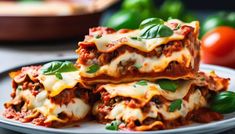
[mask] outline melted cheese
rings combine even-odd
[[[193,61],[193,56],[192,56],[187,48],[184,48],[184,49],[178,52],[174,52],[171,56],[167,57],[165,55],[161,55],[159,58],[155,56],[155,57],[148,58],[150,57],[144,57],[143,55],[135,53],[136,52],[130,52],[126,51],[126,52],[110,62],[109,64],[100,67],[100,68],[97,72],[93,73],[86,73],[88,67],[83,65],[82,66],[80,70],[81,71],[80,75],[84,77],[90,77],[90,78],[101,75],[102,74],[106,74],[109,76],[115,77],[119,77],[121,75],[117,69],[120,62],[124,62],[130,60],[134,60],[136,61],[135,64],[142,65],[144,65],[138,70],[142,73],[159,72],[163,71],[167,67],[169,63],[173,61],[177,61],[178,63],[183,64],[187,67],[190,67],[191,61]]]
[[[17,90],[16,93],[16,97],[20,99],[21,98],[23,98],[27,103],[27,109],[29,109],[33,110],[42,114],[47,118],[46,121],[46,122],[50,122],[55,120],[60,122],[64,123],[68,121],[67,119],[63,119],[63,120],[58,118],[58,114],[62,113],[62,112],[69,116],[70,117],[74,117],[71,119],[75,120],[79,120],[85,117],[88,113],[90,109],[90,106],[81,100],[82,99],[76,98],[72,99],[72,101],[66,105],[64,104],[56,104],[51,102],[48,98],[48,96],[47,91],[44,90],[37,95],[35,96],[29,91],[31,90],[23,90],[21,91]]]
[[[57,95],[65,89],[72,88],[79,82],[80,82],[80,78],[79,71],[73,71],[75,72],[71,72],[61,73],[63,79],[62,80],[58,79],[55,75],[46,75],[40,74],[38,78],[40,82],[41,83],[42,83],[46,91],[48,91],[50,97],[53,97]]]
[[[128,97],[139,100],[140,101],[145,104],[146,103],[147,103],[151,100],[153,96],[158,95],[160,95],[169,100],[173,100],[180,99],[184,98],[187,94],[191,86],[192,82],[193,81],[181,81],[178,88],[177,88],[175,92],[173,92],[161,89],[159,85],[155,83],[149,82],[148,81],[146,86],[137,85],[136,82],[127,83],[117,84],[107,84],[101,87],[103,88],[109,93],[111,98],[119,96],[126,97]]]
[[[114,107],[111,111],[106,117],[108,119],[115,120],[115,119],[119,120],[123,120],[127,122],[128,121],[131,119],[134,120],[139,120],[141,122],[148,117],[155,118],[157,118],[158,114],[158,111],[156,107],[157,106],[151,105],[150,110],[147,114],[143,114],[142,110],[139,108],[131,108],[126,105],[125,106],[125,102],[121,102],[114,106]]]
[[[173,112],[169,112],[168,109],[170,102],[165,103],[157,107],[156,104],[151,102],[150,106],[150,111],[147,112],[149,113],[145,113],[140,109],[142,108],[131,108],[126,105],[124,101],[121,102],[115,105],[113,109],[111,111],[106,117],[106,119],[110,119],[113,120],[117,119],[119,120],[121,119],[125,121],[125,122],[129,122],[131,120],[139,120],[140,122],[144,121],[147,117],[156,118],[157,118],[160,113],[164,119],[167,120],[173,120],[178,118],[179,117],[184,117],[191,111],[200,107],[206,106],[206,101],[204,97],[201,94],[200,90],[196,90],[195,92],[191,94],[188,101],[187,100],[183,100],[180,111],[179,109]]]
[[[188,101],[184,100],[183,101],[181,107],[181,109],[179,110],[173,111],[175,112],[169,112],[168,109],[169,105],[170,107],[170,103],[167,103],[162,106],[159,110],[159,114],[160,112],[161,114],[165,120],[171,120],[175,119],[179,117],[185,117],[188,113],[194,109],[196,109],[200,107],[206,106],[206,104],[207,104],[205,99],[202,95],[200,91],[201,90],[197,90],[192,94],[191,94]]]
[[[150,39],[146,39],[136,40],[131,39],[131,37],[139,37],[140,35],[140,30],[133,30],[133,31],[126,33],[120,33],[116,32],[112,34],[103,35],[103,36],[97,39],[98,38],[90,38],[85,42],[93,42],[96,46],[99,52],[108,52],[113,50],[122,45],[127,45],[134,48],[138,49],[141,51],[145,52],[149,52],[156,48],[158,46],[163,45],[161,44],[166,44],[171,41],[184,39],[184,35],[178,33],[180,33],[180,32],[176,30],[171,36],[167,37],[162,37]],[[198,32],[199,27],[199,23],[200,22],[196,21],[189,23],[184,23],[178,20],[171,20],[171,22],[178,21],[176,22],[182,25],[180,26],[186,25],[191,26],[194,28],[194,32]],[[112,44],[115,46],[109,47],[109,46],[108,44]],[[169,25],[168,21],[167,23],[166,21],[166,25]]]

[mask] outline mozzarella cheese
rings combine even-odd
[[[164,119],[167,120],[172,120],[176,119],[180,117],[184,117],[191,111],[200,107],[206,106],[206,101],[204,97],[202,95],[200,91],[201,90],[196,90],[195,92],[191,94],[188,100],[183,100],[180,110],[176,110],[173,112],[169,112],[168,109],[170,102],[165,103],[157,107],[156,104],[155,104],[151,102],[150,107],[150,111],[149,109],[148,113],[144,113],[141,109],[142,108],[131,108],[126,105],[124,101],[121,102],[115,105],[113,109],[111,111],[106,117],[106,119],[110,119],[113,120],[117,119],[119,120],[121,119],[127,122],[131,120],[139,120],[140,122],[144,121],[147,117],[156,118],[157,118],[160,113]]]
[[[142,73],[159,72],[163,71],[167,67],[169,63],[173,61],[177,61],[180,64],[184,64],[185,67],[190,67],[191,63],[194,59],[187,48],[184,48],[184,49],[178,52],[174,52],[171,56],[167,57],[165,55],[161,55],[159,58],[155,56],[150,58],[148,57],[144,57],[143,55],[135,53],[136,52],[130,52],[126,51],[126,52],[110,62],[110,63],[100,67],[100,68],[97,72],[93,73],[86,73],[86,72],[88,68],[87,66],[82,65],[80,69],[81,73],[79,74],[84,77],[90,77],[90,78],[101,75],[101,74],[105,74],[109,76],[115,77],[119,77],[121,75],[117,69],[120,62],[124,62],[130,60],[134,60],[136,61],[135,64],[140,65],[142,65],[142,67],[138,70]]]
[[[147,114],[143,114],[142,110],[139,108],[131,108],[126,105],[125,106],[125,102],[121,102],[114,106],[114,107],[111,111],[106,117],[108,119],[115,120],[115,119],[119,120],[123,120],[127,122],[128,121],[131,119],[134,120],[139,120],[140,122],[144,121],[144,119],[148,118],[146,117],[156,118],[158,114],[158,111],[156,107],[157,106],[151,105],[150,110]]]
[[[136,40],[130,39],[133,37],[139,37],[140,35],[140,30],[134,30],[127,33],[122,33],[116,32],[111,34],[101,35],[103,36],[97,39],[95,37],[87,39],[86,42],[93,42],[96,46],[99,52],[108,52],[113,50],[118,47],[122,45],[127,45],[134,48],[138,49],[141,51],[145,52],[149,52],[153,50],[158,46],[163,45],[161,44],[166,44],[171,41],[184,39],[184,35],[180,34],[178,30],[174,31],[173,35],[172,35],[168,37],[162,37],[150,39],[146,39]],[[197,33],[199,28],[199,23],[198,21],[194,21],[190,23],[184,23],[178,20],[172,20],[164,24],[169,25],[169,22],[176,22],[182,26],[185,25],[190,26],[194,28],[194,32]],[[109,46],[108,44],[114,44],[114,46],[110,47]]]
[[[72,88],[79,82],[80,82],[80,78],[79,71],[75,71],[73,72],[69,72],[61,73],[62,77],[62,80],[57,78],[55,75],[48,75],[40,74],[38,77],[39,80],[43,85],[46,91],[48,91],[50,97],[53,97],[57,95],[65,89]]]
[[[152,97],[156,95],[160,95],[169,100],[173,100],[180,99],[184,98],[187,94],[192,84],[192,81],[188,80],[189,81],[181,81],[178,88],[177,88],[175,92],[168,91],[160,88],[161,87],[157,84],[152,82],[147,82],[147,85],[143,86],[135,84],[137,83],[136,82],[117,84],[107,84],[102,86],[110,95],[111,98],[119,96],[124,97],[128,97],[139,100],[140,101],[144,103],[144,104],[148,102],[152,99]]]
[[[19,99],[24,99],[27,103],[27,109],[30,109],[40,113],[46,117],[47,118],[45,122],[58,121],[63,123],[67,122],[67,119],[59,119],[57,115],[63,112],[70,117],[74,117],[71,119],[75,120],[79,120],[85,117],[88,113],[90,109],[90,106],[81,100],[82,99],[76,98],[72,99],[72,101],[66,105],[64,104],[57,104],[53,103],[48,99],[48,95],[46,90],[44,90],[37,95],[35,96],[29,91],[31,90],[17,90],[16,93],[16,97]]]

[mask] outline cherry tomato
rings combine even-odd
[[[231,27],[223,26],[219,27],[218,27],[208,32],[203,36],[202,41],[202,60],[204,63],[220,65],[235,68],[235,29]]]

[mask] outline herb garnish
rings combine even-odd
[[[105,128],[109,130],[116,130],[117,132],[118,128],[118,127],[121,123],[121,121],[115,120],[117,121],[113,121],[110,123],[106,124],[106,127]]]
[[[147,81],[143,80],[136,82],[136,85],[145,86],[147,86]]]
[[[168,27],[169,26],[164,25],[164,21],[162,19],[156,18],[150,18],[148,19],[147,19],[141,22],[140,26],[138,27],[141,29],[140,33],[140,37],[144,39],[150,39],[158,37],[167,37],[172,35],[173,34],[173,30]]]
[[[48,63],[44,65],[43,66],[41,69],[42,74],[47,75],[54,75],[59,79],[63,79],[61,73],[66,72],[70,72],[77,71],[77,69],[72,62],[68,61],[60,62],[62,61],[54,61],[49,63]]]
[[[178,109],[179,111],[181,108],[182,100],[180,99],[178,99],[172,102],[171,103],[169,107],[169,112],[173,112]]]
[[[162,79],[160,80],[159,80],[155,83],[159,84],[160,88],[166,90],[173,92],[175,92],[178,86],[179,86],[178,81],[175,81],[166,79]]]
[[[94,65],[89,66],[87,71],[85,72],[89,73],[93,73],[97,72],[100,68],[101,67],[97,64],[92,64]]]

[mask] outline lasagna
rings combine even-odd
[[[80,67],[80,75],[82,79],[88,83],[116,83],[125,82],[144,79],[149,80],[154,80],[159,78],[176,79],[180,78],[187,79],[192,78],[198,70],[200,57],[199,51],[200,43],[198,39],[199,26],[199,22],[195,21],[190,23],[184,23],[178,20],[170,20],[164,23],[174,32],[170,37],[159,37],[148,39],[139,38],[141,32],[139,29],[135,30],[130,30],[124,29],[117,31],[110,28],[98,27],[90,29],[89,33],[82,42],[79,42],[79,47],[77,51],[79,57],[77,61],[77,66]]]
[[[116,84],[105,84],[98,87],[95,91],[101,93],[101,99],[94,105],[93,110],[93,114],[97,117],[98,121],[104,123],[113,121],[117,120],[123,122],[120,125],[121,128],[126,128],[139,131],[151,130],[168,129],[192,123],[193,122],[209,122],[222,119],[223,117],[220,113],[214,112],[207,108],[209,103],[210,97],[219,92],[226,90],[228,86],[229,79],[220,78],[214,74],[207,74],[200,72],[195,79],[189,80],[170,80],[162,79],[155,82],[145,81],[136,81],[128,83]],[[169,86],[171,84],[177,84],[174,90],[164,85],[167,81]]]
[[[12,100],[6,103],[5,104],[6,111],[5,112],[5,117],[22,121],[23,122],[31,122],[38,125],[50,127],[61,127],[84,119],[88,114],[91,108],[91,92],[80,84],[79,81],[80,78],[77,71],[64,73],[60,73],[63,78],[62,81],[53,75],[45,75],[40,73],[41,66],[31,66],[29,67],[24,67],[20,70],[15,72],[11,72],[10,75],[13,80],[12,84],[13,90],[12,95],[11,93]]]
[[[87,119],[90,117],[101,123],[108,123],[106,128],[110,130],[127,129],[139,131],[170,129],[195,122],[206,123],[223,119],[222,113],[227,113],[235,110],[231,104],[227,104],[228,100],[232,100],[235,98],[235,93],[227,91],[229,84],[229,78],[222,78],[216,75],[214,71],[207,73],[199,72],[200,52],[200,42],[198,39],[199,22],[195,21],[189,23],[185,23],[175,19],[166,21],[156,18],[150,18],[142,22],[139,29],[133,30],[124,29],[116,31],[111,28],[99,27],[91,28],[89,35],[86,36],[84,41],[80,42],[77,51],[79,56],[75,64],[68,61],[56,61],[48,63],[42,66],[37,66],[23,67],[20,71],[9,73],[14,82],[12,83],[13,91],[11,95],[12,100],[5,104],[6,111],[5,117],[49,127],[63,127],[74,122]],[[219,99],[215,102],[214,97],[220,95]],[[226,105],[229,105],[226,110]]]

